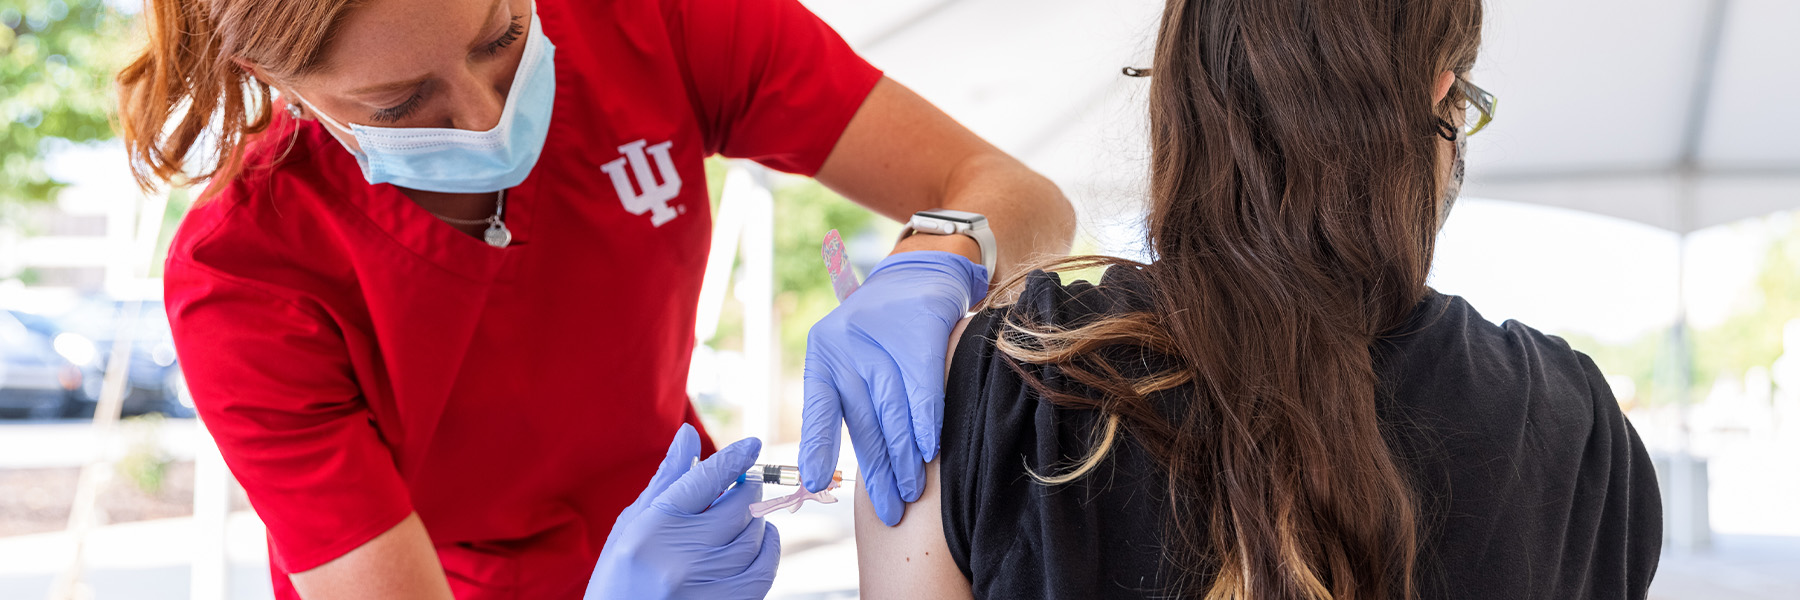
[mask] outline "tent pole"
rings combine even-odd
[[[1676,312],[1670,335],[1671,375],[1675,403],[1676,446],[1666,459],[1657,461],[1662,472],[1658,474],[1664,501],[1664,545],[1689,552],[1703,551],[1710,547],[1709,469],[1706,459],[1693,454],[1689,414],[1693,403],[1693,345],[1688,315],[1687,279],[1690,235],[1695,216],[1696,178],[1685,172],[1678,180],[1678,236],[1676,274]]]
[[[1703,457],[1693,456],[1690,418],[1693,380],[1693,345],[1688,321],[1687,274],[1688,244],[1697,223],[1698,178],[1701,168],[1699,157],[1704,138],[1730,0],[1710,0],[1707,6],[1688,109],[1676,164],[1678,253],[1677,258],[1677,309],[1670,339],[1677,429],[1676,448],[1666,462],[1667,470],[1658,477],[1664,488],[1665,544],[1687,551],[1703,550],[1710,545],[1709,488],[1707,464]]]

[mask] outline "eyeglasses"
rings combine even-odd
[[[1453,88],[1466,102],[1464,109],[1467,113],[1463,122],[1462,132],[1464,136],[1472,136],[1485,128],[1493,119],[1498,97],[1459,76],[1455,80]],[[1151,77],[1151,68],[1123,67],[1123,74],[1130,77]],[[1442,119],[1438,119],[1438,125],[1440,129],[1438,134],[1453,142],[1456,129]]]
[[[1462,130],[1465,136],[1472,136],[1482,130],[1492,121],[1498,97],[1458,76],[1454,87],[1457,91],[1466,101],[1466,113]]]

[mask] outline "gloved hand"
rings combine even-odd
[[[879,263],[860,287],[810,330],[804,373],[804,406],[799,469],[806,489],[815,492],[826,488],[837,465],[840,422],[846,423],[876,515],[889,526],[899,523],[906,502],[917,501],[924,487],[924,463],[936,457],[942,425],[945,360],[949,337],[956,323],[987,293],[988,270],[953,252],[913,251],[894,254]]]
[[[586,593],[586,600],[696,598],[733,600],[763,599],[770,590],[780,556],[780,539],[775,526],[750,515],[748,505],[761,499],[761,483],[751,481],[725,491],[755,462],[762,442],[752,437],[736,442],[694,466],[701,445],[694,427],[683,424],[653,479],[636,501],[621,513],[610,532]]]

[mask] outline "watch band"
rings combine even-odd
[[[905,226],[901,235],[901,240],[915,232],[920,232],[939,235],[963,235],[972,239],[977,243],[981,256],[981,263],[988,273],[988,282],[991,284],[995,275],[995,266],[997,250],[996,241],[984,215],[970,212],[947,209],[933,209],[915,213]]]

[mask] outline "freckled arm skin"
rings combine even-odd
[[[324,600],[378,598],[398,600],[452,600],[452,595],[447,579],[420,518],[414,513],[388,531],[340,557],[315,568],[289,576],[299,595],[309,600]]]
[[[956,599],[973,598],[970,582],[965,579],[949,553],[942,523],[939,465],[941,458],[925,464],[926,484],[920,499],[908,505],[900,523],[893,527],[886,527],[876,515],[861,481],[856,483],[855,526],[861,594],[864,599],[913,598]],[[956,343],[969,321],[965,318],[953,331],[947,356],[954,357]]]

